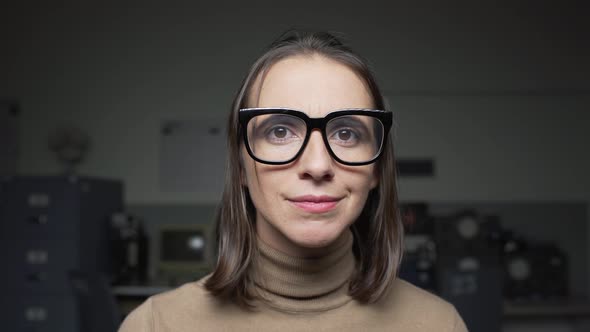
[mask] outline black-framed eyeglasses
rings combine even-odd
[[[333,159],[345,165],[358,166],[373,163],[380,157],[383,152],[386,139],[392,124],[392,113],[387,111],[366,109],[345,109],[332,112],[321,118],[311,118],[301,111],[284,108],[247,108],[239,110],[239,120],[246,148],[250,156],[255,160],[261,163],[273,165],[287,164],[297,159],[304,150],[314,129],[320,129],[327,150]]]

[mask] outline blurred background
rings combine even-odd
[[[0,253],[5,271],[0,277],[0,320],[8,331],[114,331],[121,318],[145,298],[208,273],[213,257],[210,232],[223,181],[225,119],[234,95],[250,64],[286,29],[294,27],[343,33],[351,46],[370,61],[395,117],[395,142],[400,176],[399,191],[408,238],[402,277],[453,302],[472,331],[589,331],[590,201],[590,26],[588,5],[581,1],[365,1],[352,4],[330,1],[279,3],[275,1],[239,2],[123,2],[31,1],[0,5]]]

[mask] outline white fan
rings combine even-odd
[[[84,160],[90,147],[90,137],[81,129],[74,127],[63,127],[57,129],[49,135],[48,140],[49,148],[55,153],[58,160],[60,162],[64,165],[66,173],[75,173],[75,167]]]

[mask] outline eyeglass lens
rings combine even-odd
[[[300,150],[305,140],[307,133],[307,126],[304,120],[294,116],[285,114],[265,114],[253,117],[248,123],[247,129],[248,143],[254,155],[259,159],[271,162],[278,162],[287,161],[295,157]],[[380,120],[374,117],[362,115],[344,115],[332,119],[326,124],[325,134],[331,151],[340,159],[345,162],[366,162],[372,160],[379,152],[383,143],[383,125]]]

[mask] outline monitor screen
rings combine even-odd
[[[185,229],[174,229],[162,230],[160,248],[161,260],[166,261],[199,262],[205,259],[205,255],[206,243],[207,239],[203,231],[189,228]]]
[[[177,224],[173,225],[167,224],[160,227],[159,235],[160,239],[159,244],[159,260],[157,268],[157,278],[170,285],[179,285],[185,282],[196,280],[204,276],[211,271],[210,260],[211,262],[211,244],[210,226],[206,224]]]

